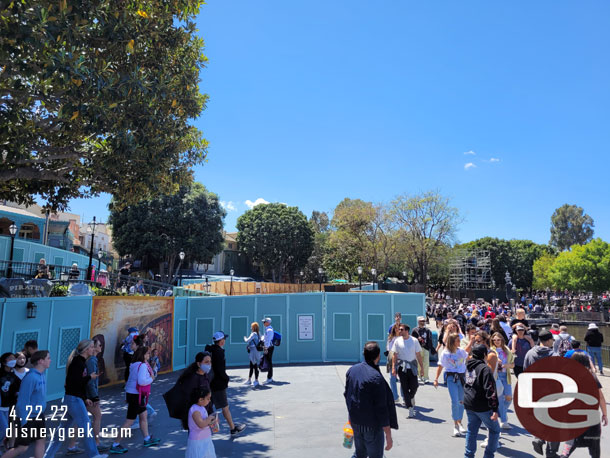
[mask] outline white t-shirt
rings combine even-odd
[[[440,364],[445,370],[446,372],[465,373],[466,369],[466,362],[468,355],[464,349],[458,348],[455,353],[451,353],[447,348],[441,353]]]
[[[391,350],[396,353],[399,360],[408,361],[412,361],[416,360],[416,353],[421,352],[421,347],[417,339],[410,336],[406,341],[402,336],[398,336],[395,340]]]

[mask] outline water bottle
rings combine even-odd
[[[344,434],[343,446],[346,448],[351,449],[353,445],[354,435],[353,430],[349,421],[344,425],[344,426],[343,430]]]

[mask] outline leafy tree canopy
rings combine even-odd
[[[587,243],[592,239],[594,232],[593,230],[594,224],[592,217],[584,213],[583,208],[575,205],[564,204],[564,205],[555,210],[551,218],[551,235],[550,244],[555,247],[560,251],[568,250],[573,245],[581,245]]]
[[[291,277],[306,265],[314,246],[314,232],[312,226],[303,213],[296,207],[289,207],[282,203],[259,204],[246,212],[238,218],[237,225],[238,232],[237,239],[239,249],[248,255],[251,260],[261,265],[263,271],[271,274],[273,280],[281,280],[284,273],[288,273]]]
[[[548,288],[555,288],[550,277],[550,270],[556,259],[556,255],[545,253],[533,263],[533,288],[539,290],[544,290]]]
[[[170,275],[174,272],[174,267],[177,263],[180,250],[185,252],[187,261],[202,263],[211,261],[214,255],[222,251],[224,241],[223,232],[223,222],[226,212],[220,205],[217,195],[208,191],[202,184],[196,182],[189,186],[181,187],[178,193],[168,196],[161,196],[155,199],[122,208],[116,207],[112,202],[110,208],[111,212],[109,222],[112,226],[114,246],[121,256],[130,255],[136,258],[145,258],[152,262],[160,262],[160,274],[164,275],[163,266],[167,261]]]
[[[199,74],[207,60],[203,53],[203,41],[196,36],[194,19],[199,10],[200,0],[61,0],[1,1],[0,22],[0,177],[0,198],[31,204],[37,195],[51,208],[63,210],[71,198],[92,196],[102,192],[113,193],[115,206],[130,204],[156,195],[176,192],[180,186],[192,181],[190,167],[205,160],[207,143],[200,132],[188,122],[200,116],[208,97],[199,93]]]
[[[550,266],[548,275],[551,282],[557,289],[568,289],[572,291],[591,291],[597,293],[610,289],[610,244],[598,238],[584,245],[574,245],[571,251],[566,251],[559,254],[554,263]]]

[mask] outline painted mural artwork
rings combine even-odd
[[[173,347],[173,314],[174,309],[173,298],[155,297],[93,297],[93,303],[91,329],[91,336],[101,336],[103,351],[98,357],[100,369],[104,368],[104,372],[101,376],[100,384],[106,385],[124,382],[123,375],[125,367],[121,347],[130,327],[137,327],[144,338],[144,344],[151,349],[156,349],[161,365],[160,373],[172,371]]]

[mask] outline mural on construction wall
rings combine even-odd
[[[172,372],[173,332],[173,313],[174,309],[173,298],[157,297],[94,297],[93,302],[91,326],[91,338],[97,337],[102,342],[102,353],[98,356],[101,385],[108,385],[118,383],[124,383],[124,375],[125,365],[122,348],[124,339],[129,335],[128,329],[133,327],[137,328],[144,339],[144,345],[152,350],[156,348],[161,367],[159,373]]]

